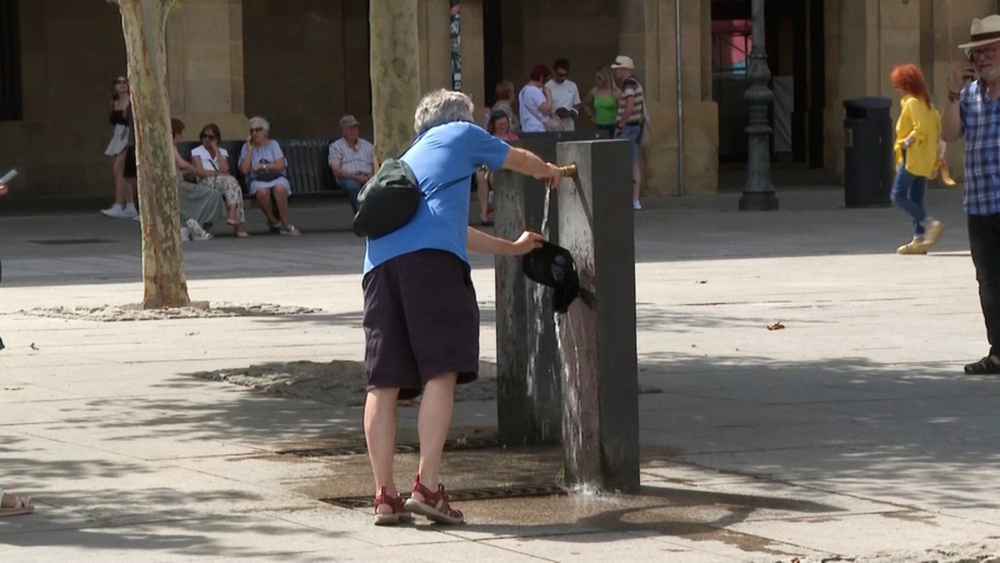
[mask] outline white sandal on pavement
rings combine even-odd
[[[23,515],[32,513],[35,508],[31,497],[19,497],[9,494],[4,494],[0,499],[0,517]],[[2,506],[2,501],[11,499],[13,497],[13,506]]]

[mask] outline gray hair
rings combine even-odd
[[[262,117],[257,116],[250,119],[248,123],[248,129],[252,128],[256,125],[262,128],[265,133],[269,133],[270,129],[270,124],[266,119]]]
[[[464,93],[440,89],[425,95],[418,105],[414,118],[414,131],[419,135],[436,126],[452,122],[461,121],[472,122],[474,106],[470,97]]]

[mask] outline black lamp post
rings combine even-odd
[[[746,132],[749,137],[748,162],[748,176],[739,205],[739,210],[773,211],[778,209],[779,205],[770,174],[770,138],[773,132],[768,122],[769,108],[775,96],[768,86],[771,76],[767,63],[764,29],[764,0],[752,0],[752,47],[747,75],[750,85],[744,96],[750,107],[749,122]]]

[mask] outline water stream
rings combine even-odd
[[[539,313],[534,315],[533,324],[533,333],[528,343],[527,378],[528,395],[532,402],[533,411],[536,416],[536,420],[541,419],[541,432],[545,435],[549,434],[545,417],[539,417],[541,407],[538,402],[545,400],[536,394],[539,378],[550,374],[538,373],[540,368],[538,358],[544,344],[542,341],[544,336],[543,303],[546,287],[536,283],[531,285],[530,295],[532,302],[529,310]],[[546,189],[543,211],[543,218],[539,232],[544,238],[548,238],[548,224],[551,195],[551,189]]]

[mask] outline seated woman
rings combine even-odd
[[[248,236],[244,225],[245,219],[242,189],[237,179],[229,173],[228,152],[225,148],[220,148],[221,132],[216,124],[212,123],[204,126],[200,134],[202,145],[193,149],[191,154],[193,166],[197,175],[200,179],[199,183],[220,192],[229,208],[228,224],[233,227],[237,237],[244,238]]]
[[[489,194],[493,187],[493,174],[487,167],[480,167],[475,174],[477,194],[480,206],[480,218],[483,226],[492,226],[493,222],[489,218]],[[510,131],[510,116],[502,110],[496,108],[490,115],[487,127],[489,133],[508,143],[518,141],[518,136]]]
[[[242,147],[239,164],[242,172],[247,179],[250,194],[255,195],[272,231],[276,230],[282,234],[296,236],[300,234],[298,230],[288,222],[288,198],[291,193],[291,187],[285,174],[286,162],[284,155],[278,143],[269,139],[269,123],[261,117],[255,117],[249,120],[249,134],[247,143]],[[276,218],[272,208],[272,195],[276,205],[278,214]]]
[[[183,176],[195,173],[195,168],[181,157],[176,145],[181,139],[185,126],[180,120],[171,119],[174,147],[174,157],[177,168],[177,180],[181,223],[189,233],[193,240],[210,240],[213,236],[203,230],[202,225],[210,225],[217,221],[225,220],[228,215],[221,193],[211,188],[198,184],[186,181]]]

